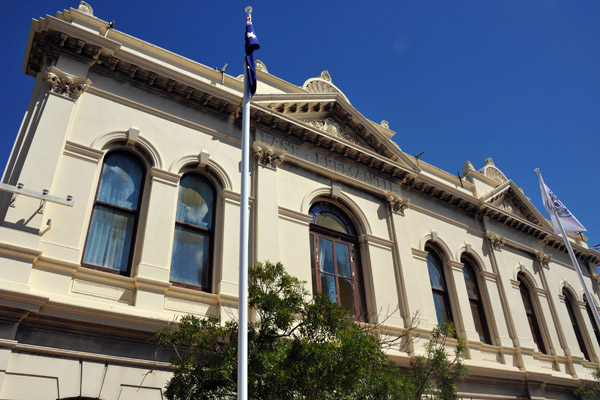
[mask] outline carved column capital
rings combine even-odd
[[[549,268],[549,264],[552,260],[552,256],[541,251],[536,251],[535,255],[538,262],[542,267]]]
[[[391,192],[386,192],[385,196],[388,203],[392,212],[400,215],[404,217],[404,210],[408,207],[410,200],[406,198],[403,198]]]
[[[506,243],[505,238],[492,232],[487,232],[485,233],[485,237],[491,245],[492,249],[497,250],[501,250],[501,249]]]
[[[285,158],[285,154],[280,152],[276,152],[271,148],[261,143],[254,143],[252,147],[258,162],[258,164],[264,167],[276,170],[279,165],[283,162]]]
[[[77,100],[82,93],[86,91],[91,82],[89,79],[76,77],[59,70],[53,66],[49,66],[44,77],[49,87],[51,92],[66,98],[73,100]]]

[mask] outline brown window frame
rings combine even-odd
[[[347,279],[338,273],[338,267],[335,255],[335,243],[340,243],[348,246],[350,254],[350,265],[352,277],[353,293],[353,304],[355,312],[352,318],[357,321],[368,323],[364,285],[364,278],[362,268],[360,261],[359,244],[356,236],[350,234],[346,234],[314,223],[309,224],[309,239],[312,245],[311,264],[311,268],[313,276],[313,287],[317,293],[322,293],[321,274],[319,266],[319,237],[331,241],[333,249],[334,274],[324,273],[325,275],[334,276],[336,287],[337,304],[341,305],[339,279]],[[344,212],[333,204],[327,203],[338,209],[339,212]],[[350,228],[355,231],[354,227]]]

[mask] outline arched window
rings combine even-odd
[[[520,292],[523,303],[533,339],[540,352],[547,354],[547,350],[543,340],[538,320],[530,292],[529,286],[526,282],[527,280],[520,272],[517,277]]]
[[[432,246],[427,245],[424,250],[428,253],[427,258],[427,263],[432,291],[437,317],[438,323],[453,322],[453,317],[443,265],[441,258],[436,250]]]
[[[145,173],[145,167],[138,158],[130,153],[122,151],[116,151],[108,154],[105,158],[98,188],[82,262],[84,265],[116,272],[126,275],[130,273],[131,261],[137,226],[142,189]]]
[[[587,350],[580,326],[579,321],[580,321],[579,314],[574,307],[574,302],[572,298],[571,293],[565,288],[563,288],[562,293],[565,299],[565,303],[572,327],[576,337],[578,344],[580,350],[584,356],[586,360],[590,360],[589,354]]]
[[[599,345],[600,347],[600,331],[595,318],[592,311],[590,304],[587,298],[584,294],[584,300],[589,319],[590,319],[594,333],[594,334]]]
[[[463,272],[469,300],[471,311],[476,329],[479,335],[480,341],[491,344],[491,339],[480,290],[476,273],[474,268],[474,264],[469,256],[463,255],[460,262],[464,264]]]
[[[366,312],[363,279],[358,253],[358,243],[356,231],[348,216],[338,207],[326,202],[317,202],[309,209],[312,220],[310,227],[310,241],[313,293],[325,293],[331,301],[339,304],[348,309],[356,320],[366,321]]]
[[[171,265],[170,282],[196,287],[206,291],[210,291],[212,278],[212,252],[215,190],[207,179],[199,174],[185,174],[180,181],[175,231]]]

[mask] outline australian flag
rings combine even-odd
[[[250,15],[248,15],[247,19],[245,37],[245,67],[247,70],[248,82],[249,94],[251,98],[256,92],[257,81],[256,76],[256,69],[254,57],[253,52],[261,47],[254,31]]]

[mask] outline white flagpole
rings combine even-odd
[[[242,130],[241,190],[240,221],[239,277],[238,336],[238,375],[237,379],[238,393],[237,400],[247,400],[248,396],[247,380],[248,358],[248,267],[249,215],[249,142],[250,108],[248,73],[246,66],[244,64],[244,82],[243,105]]]
[[[552,205],[552,201],[547,201],[548,204],[559,226],[566,246],[570,257],[572,262],[576,269],[585,294],[587,298],[595,320],[597,327],[600,327],[600,315],[596,306],[594,298],[590,294],[587,286],[582,272],[575,255],[565,230],[553,204]],[[539,168],[536,168],[535,171],[541,179],[541,174]]]

